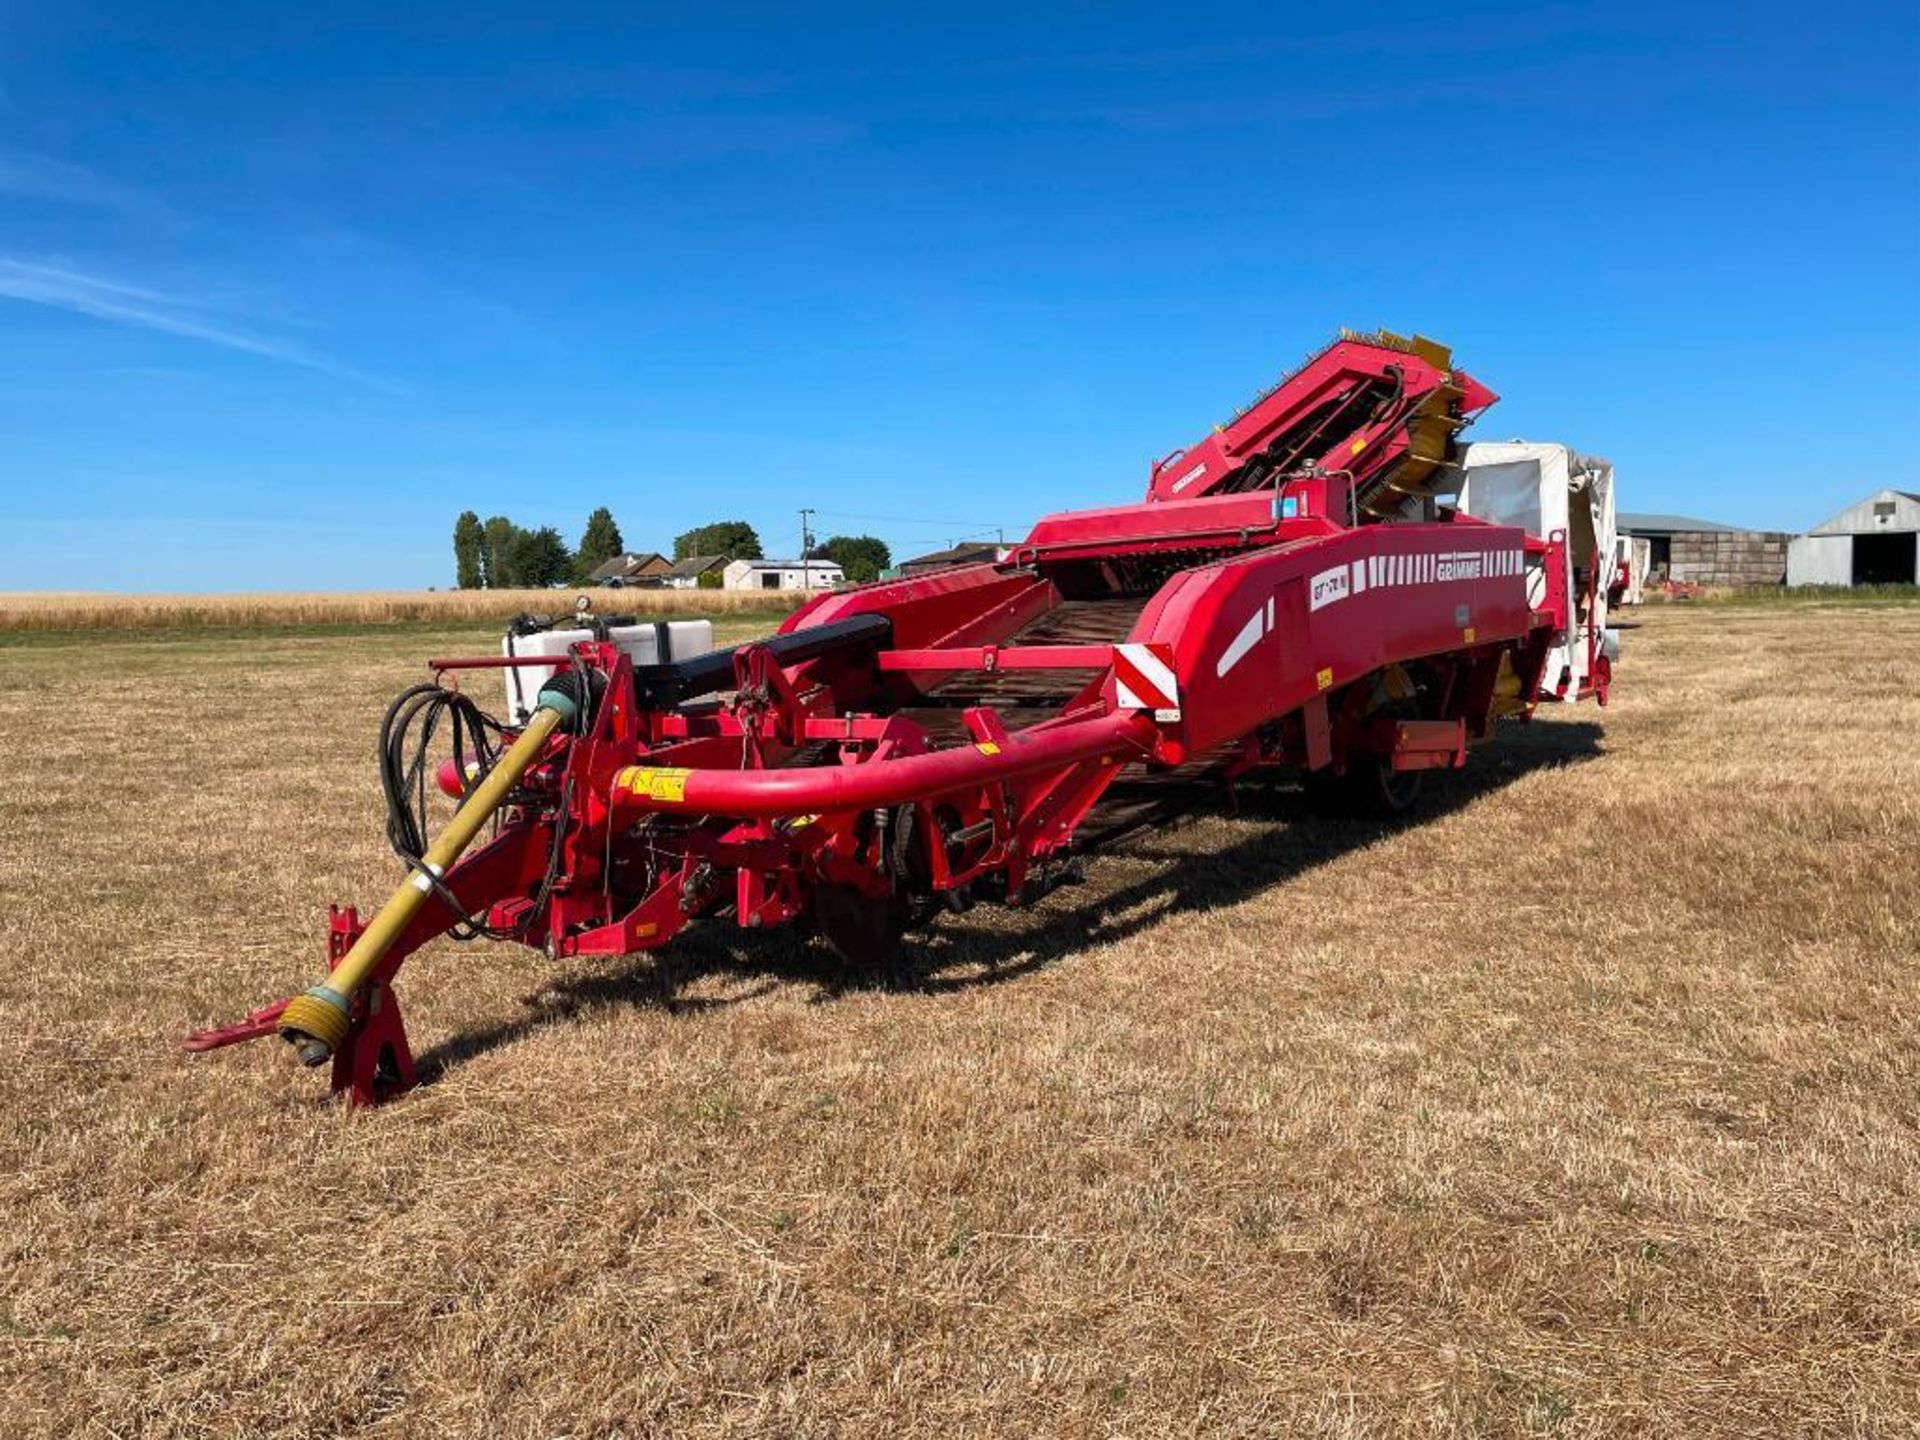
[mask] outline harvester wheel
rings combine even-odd
[[[850,886],[821,884],[813,890],[813,915],[820,932],[841,957],[858,968],[882,967],[898,956],[909,918],[909,905],[896,894],[876,898]]]
[[[939,909],[941,901],[933,890],[927,843],[922,834],[924,828],[917,805],[906,804],[893,811],[891,830],[891,847],[887,860],[888,873],[899,897],[906,927],[911,929],[925,924]]]
[[[1307,775],[1305,789],[1310,802],[1317,812],[1328,817],[1382,821],[1402,818],[1415,808],[1424,787],[1425,771],[1394,771],[1387,756],[1356,754],[1350,756],[1344,774],[1336,775],[1329,770]]]
[[[1357,749],[1349,750],[1343,772],[1337,775],[1330,769],[1307,774],[1306,788],[1309,801],[1318,812],[1331,817],[1386,821],[1403,818],[1416,806],[1424,786],[1425,770],[1395,771],[1389,755]],[[1431,712],[1423,697],[1419,675],[1396,664],[1377,674],[1366,686],[1371,692],[1356,731],[1367,721],[1386,719],[1418,720]]]

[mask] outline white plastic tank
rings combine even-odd
[[[522,635],[508,633],[501,644],[504,657],[554,656],[554,664],[507,667],[504,671],[508,723],[522,724],[532,712],[540,689],[564,666],[565,658],[573,645],[593,640],[595,632],[586,628],[559,628]],[[704,619],[611,626],[607,634],[634,666],[668,663],[710,653],[714,648],[712,621]]]

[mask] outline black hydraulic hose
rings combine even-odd
[[[403,691],[388,708],[381,725],[379,768],[387,809],[386,835],[393,851],[416,873],[426,875],[438,896],[462,918],[451,932],[458,940],[502,936],[469,914],[441,877],[432,873],[421,864],[430,844],[428,813],[432,740],[444,720],[449,725],[452,756],[464,798],[499,758],[502,727],[467,695],[428,682]]]

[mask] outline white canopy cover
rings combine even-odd
[[[1576,700],[1589,671],[1589,636],[1596,651],[1606,636],[1607,574],[1615,552],[1615,501],[1612,465],[1604,459],[1581,455],[1562,445],[1512,441],[1468,444],[1464,449],[1458,507],[1463,512],[1494,523],[1516,525],[1542,540],[1565,535],[1565,590],[1575,601],[1571,627],[1557,636],[1542,680],[1545,690],[1559,690],[1567,701]],[[1544,604],[1548,581],[1540,559],[1529,556],[1528,602],[1536,608]],[[1590,607],[1584,600],[1588,575],[1598,569],[1598,581]]]

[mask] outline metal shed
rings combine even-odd
[[[1920,583],[1920,494],[1885,488],[1851,506],[1791,541],[1788,552],[1787,583],[1792,586]]]

